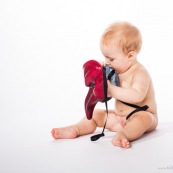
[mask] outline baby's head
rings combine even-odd
[[[106,60],[106,63],[113,68],[117,70],[118,73],[122,73],[124,72],[131,66],[136,62],[136,57],[137,55],[140,51],[142,43],[142,40],[140,32],[137,28],[129,23],[125,22],[116,22],[118,23],[114,23],[108,27],[102,35],[100,44],[101,50]]]
[[[117,22],[112,24],[106,29],[101,38],[101,44],[105,46],[116,46],[120,48],[125,55],[127,55],[130,51],[134,51],[137,53],[139,53],[141,48],[142,42],[141,34],[139,30],[134,26],[131,24],[127,22]]]

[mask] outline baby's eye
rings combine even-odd
[[[115,60],[111,58],[110,61],[111,61]]]

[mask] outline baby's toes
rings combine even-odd
[[[52,136],[53,136],[55,132],[55,130],[53,128],[51,132]]]
[[[56,130],[57,129],[52,129],[51,133],[53,138],[56,139],[57,139],[56,132],[55,134]]]
[[[123,149],[124,148],[129,148],[130,146],[130,144],[128,140],[127,139],[123,139],[122,142]]]
[[[113,138],[112,143],[115,147],[116,146],[121,147],[122,143],[121,145],[121,140],[119,138],[119,140],[115,138]]]

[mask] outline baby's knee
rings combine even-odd
[[[99,109],[95,109],[93,113],[93,118],[95,121],[98,127],[103,127],[105,119],[105,112],[106,114],[105,110]]]
[[[151,123],[153,120],[153,116],[151,115],[152,114],[146,111],[142,111],[140,112],[139,112],[133,115],[130,119],[132,120],[133,119],[137,119],[144,123],[146,122],[147,123]]]
[[[150,113],[146,112],[143,112],[140,116],[141,120],[144,121],[148,122],[152,122],[153,120],[152,115],[151,117]]]

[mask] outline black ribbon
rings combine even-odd
[[[126,118],[127,121],[134,113],[141,111],[145,111],[150,107],[147,105],[145,105],[141,107],[141,106],[136,105],[128,103],[121,101],[123,103],[128,106],[135,108],[137,108],[129,114]]]

